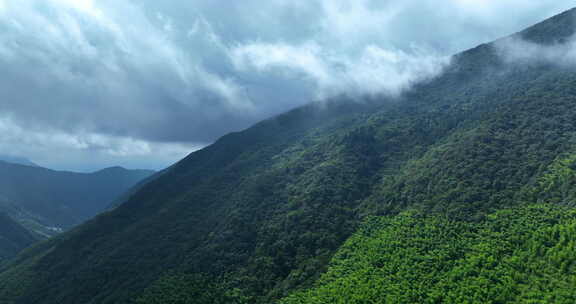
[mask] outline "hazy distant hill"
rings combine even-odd
[[[306,106],[262,122],[246,130],[224,136],[214,144],[192,154],[136,190],[124,204],[55,239],[28,250],[0,275],[0,302],[24,304],[201,303],[438,303],[576,303],[576,211],[576,68],[543,61],[511,62],[502,56],[498,44],[486,44],[454,56],[452,65],[436,79],[420,84],[399,99],[372,97],[359,102],[342,98],[319,105]],[[515,36],[552,46],[564,43],[575,31],[576,10],[568,11]]]
[[[65,230],[86,220],[101,212],[115,199],[143,179],[151,175],[153,171],[143,170],[128,170],[118,167],[109,168],[92,173],[78,173],[50,170],[45,168],[14,164],[0,161],[0,210],[9,214],[31,230],[42,233],[49,233],[54,230]]]
[[[23,165],[35,167],[39,167],[38,165],[28,159],[20,157],[4,155],[0,155],[0,161],[2,161],[10,163]]]
[[[12,219],[4,213],[0,213],[0,262],[6,258],[12,257],[20,251],[38,240],[33,234]]]

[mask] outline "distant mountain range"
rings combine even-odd
[[[0,155],[0,161],[3,161],[9,163],[35,167],[40,167],[40,166],[26,158],[15,156],[4,155]]]
[[[92,173],[80,173],[52,170],[36,166],[22,165],[0,161],[0,211],[8,214],[33,232],[48,236],[56,231],[66,230],[92,217],[105,209],[119,196],[143,179],[148,177],[155,172],[147,170],[129,170],[119,167],[108,168]]]
[[[576,86],[576,66],[550,62],[550,48],[541,57],[532,46],[532,61],[522,52],[518,62],[505,57],[500,44],[520,41],[544,47],[575,46],[569,42],[576,32],[576,10],[571,10],[505,39],[455,55],[450,66],[436,78],[420,84],[396,100],[385,95],[352,100],[344,97],[302,107],[259,123],[249,129],[224,136],[214,144],[193,153],[170,168],[133,189],[121,205],[53,239],[26,250],[0,273],[0,304],[37,304],[196,303],[200,304],[459,303],[576,303]],[[5,200],[34,214],[45,226],[70,227],[89,217],[122,190],[107,181],[127,171],[117,168],[83,176],[3,163],[0,172],[11,172],[9,178],[0,176],[0,192]]]
[[[150,176],[155,172],[147,170],[129,170],[119,167],[108,168],[92,173],[80,173],[50,170],[39,166],[23,158],[1,157],[7,161],[0,161],[0,259],[14,254],[35,240],[40,240],[63,232],[87,220],[105,210],[122,194],[142,180]]]

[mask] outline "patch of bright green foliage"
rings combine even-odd
[[[576,154],[569,154],[569,155],[557,158],[549,167],[544,175],[539,180],[536,186],[531,188],[528,192],[531,200],[542,202],[547,202],[570,206],[576,206]]]
[[[312,289],[297,292],[281,301],[282,304],[328,303],[332,304],[379,303],[576,303],[576,211],[551,205],[538,205],[499,211],[476,223],[451,220],[442,216],[425,216],[407,213],[394,217],[371,217],[363,225],[342,247],[331,261],[329,270]]]

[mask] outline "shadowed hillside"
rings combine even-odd
[[[0,262],[7,258],[12,257],[22,250],[38,240],[39,239],[26,229],[17,223],[4,213],[0,213]]]

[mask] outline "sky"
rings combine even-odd
[[[450,55],[513,33],[575,6],[576,1],[540,0],[248,0],[236,1],[202,0],[0,0],[0,154],[26,157],[43,166],[61,170],[90,171],[118,165],[130,168],[160,169],[209,144],[228,132],[241,130],[259,121],[301,105],[344,93],[352,95],[379,94],[400,95],[415,82],[435,76],[448,64]]]

